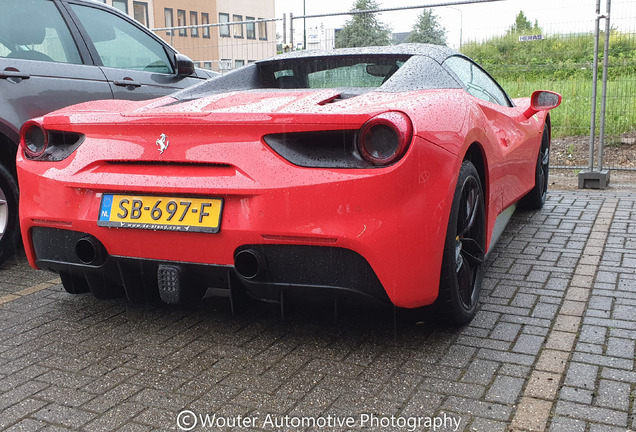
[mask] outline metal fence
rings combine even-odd
[[[390,28],[390,44],[402,43],[409,34],[418,16],[425,9],[433,12],[446,33],[446,43],[473,58],[494,76],[513,98],[529,96],[534,89],[551,89],[565,96],[562,105],[552,112],[553,138],[552,166],[584,168],[588,165],[593,82],[595,12],[596,0],[569,0],[528,2],[524,0],[466,0],[407,7],[398,7],[372,11],[374,19]],[[341,29],[354,18],[354,13],[310,14],[298,16],[288,13],[281,18],[251,22],[223,23],[154,30],[176,48],[193,58],[200,66],[223,72],[261,58],[269,57],[277,52],[298,49],[330,49],[341,43]],[[605,149],[603,155],[605,167],[613,169],[636,169],[636,68],[636,2],[632,0],[612,0],[612,9],[607,81],[607,98],[604,133]],[[517,34],[510,30],[521,10],[536,29]],[[179,33],[188,32],[194,27],[211,32],[210,39],[178,37]],[[265,41],[260,38],[259,31],[263,27],[268,35]],[[598,81],[600,89],[602,74],[599,66]],[[601,65],[603,56],[603,40],[601,35]],[[597,107],[601,111],[600,90]],[[598,121],[593,131],[599,133]]]

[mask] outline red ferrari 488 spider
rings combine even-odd
[[[466,323],[476,314],[484,261],[517,203],[540,209],[546,197],[551,130],[549,110],[560,105],[560,94],[539,90],[529,98],[512,100],[482,68],[460,53],[446,47],[406,44],[392,47],[293,52],[251,64],[223,76],[150,102],[98,101],[73,106],[25,123],[17,162],[20,187],[20,223],[30,265],[58,272],[67,291],[74,293],[90,291],[99,298],[125,295],[133,302],[155,297],[171,303],[202,297],[208,287],[223,288],[232,300],[245,293],[255,298],[278,301],[289,295],[356,293],[409,309],[435,303],[450,322]]]

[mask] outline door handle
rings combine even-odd
[[[10,78],[19,79],[28,79],[31,77],[30,74],[24,73],[17,70],[9,70],[5,69],[4,71],[0,71],[0,79],[6,79]]]
[[[141,87],[141,83],[138,82],[128,78],[124,78],[123,80],[116,80],[112,82],[117,86],[126,87],[135,87],[133,88]]]

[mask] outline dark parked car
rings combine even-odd
[[[134,20],[113,8],[102,3],[87,0],[0,0],[0,263],[10,254],[19,234],[17,213],[18,195],[15,167],[15,159],[21,125],[27,120],[68,105],[99,99],[149,99],[167,94],[213,76],[214,72],[195,69],[192,61],[175,50]]]

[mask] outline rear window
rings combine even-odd
[[[409,56],[359,57],[341,56],[339,57],[332,57],[293,59],[261,64],[261,77],[264,88],[307,88],[311,89],[351,87],[356,88],[375,88],[379,87],[404,65]]]
[[[333,88],[339,90],[341,99],[353,97],[372,91],[396,93],[432,89],[463,88],[456,78],[452,76],[434,59],[425,55],[409,54],[345,54],[329,56],[302,57],[300,52],[297,57],[281,57],[256,62],[213,79],[172,94],[177,100],[189,100],[208,95],[232,91],[242,91],[272,89],[316,89]]]

